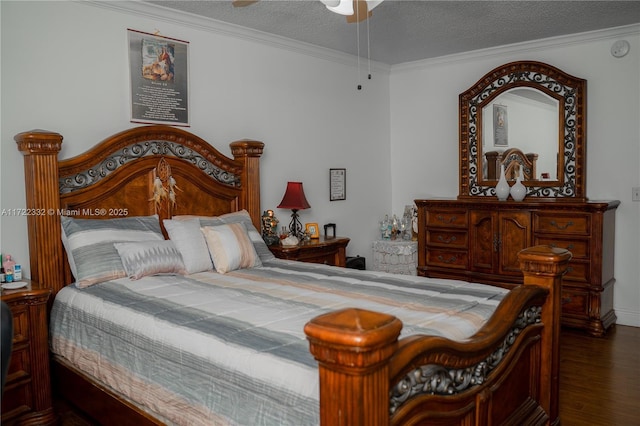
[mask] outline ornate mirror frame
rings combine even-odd
[[[482,125],[481,116],[483,106],[489,103],[499,95],[513,88],[526,87],[536,89],[559,100],[559,128],[560,132],[558,161],[559,167],[557,180],[549,181],[530,180],[523,182],[527,188],[527,196],[532,197],[566,199],[570,201],[586,201],[586,160],[585,153],[586,117],[586,80],[572,76],[548,64],[532,61],[519,61],[503,65],[489,72],[470,88],[459,95],[460,177],[459,198],[465,198],[481,196],[495,196],[494,185],[482,179]]]

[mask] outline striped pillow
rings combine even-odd
[[[233,223],[229,224],[214,226],[206,226],[201,228],[216,270],[219,273],[224,273],[239,269],[256,267],[262,265],[251,240],[248,235],[246,227],[243,223]]]
[[[113,244],[117,242],[164,240],[160,227],[158,216],[131,217],[112,219],[77,219],[65,216],[61,217],[62,227],[62,237],[72,271],[75,277],[77,287],[82,288],[102,282],[127,276],[119,255]]]
[[[154,240],[150,241],[113,243],[120,257],[125,270],[130,279],[136,280],[148,275],[169,274],[184,274],[186,273],[182,258],[179,252],[172,241],[166,240],[161,241]]]

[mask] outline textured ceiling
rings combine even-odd
[[[367,57],[369,39],[370,59],[391,65],[468,51],[557,36],[640,23],[640,1],[418,1],[386,0],[373,11],[373,17],[357,25],[346,23],[345,17],[328,11],[319,0],[280,1],[264,0],[246,7],[237,8],[232,6],[230,1],[183,1],[147,1],[160,6],[238,25],[351,54],[358,54],[358,33],[360,41],[360,56]]]

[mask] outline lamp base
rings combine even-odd
[[[291,216],[292,217],[291,221],[289,225],[289,229],[290,235],[293,235],[300,239],[303,233],[303,227],[300,221],[299,222],[299,217],[296,210],[295,209],[291,211],[293,212]]]

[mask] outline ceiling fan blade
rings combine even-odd
[[[354,0],[353,3],[354,9],[354,13],[346,17],[347,22],[350,23],[361,22],[372,16],[372,12],[369,11],[367,2],[364,0]]]
[[[260,0],[232,0],[232,5],[235,7],[244,7],[258,2]]]

